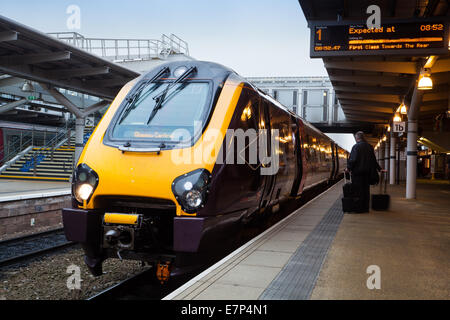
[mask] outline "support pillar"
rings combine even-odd
[[[391,184],[391,185],[395,184],[396,170],[395,160],[396,158],[395,154],[396,150],[396,139],[395,135],[391,130],[390,147],[390,157],[389,176],[389,184]]]
[[[385,143],[383,142],[381,142],[380,147],[380,163],[379,163],[382,168],[385,169],[384,165],[385,153],[384,155],[385,151]]]
[[[423,93],[416,87],[413,93],[408,114],[407,150],[406,157],[407,155],[406,172],[406,199],[415,199],[416,197],[417,164],[417,149],[418,127],[418,119],[422,97]]]
[[[80,117],[76,117],[75,132],[75,154],[74,165],[76,166],[77,163],[84,147],[84,135],[85,123],[85,119]]]
[[[390,150],[390,143],[389,138],[388,136],[385,143],[384,162],[384,169],[389,172],[389,168]]]
[[[417,131],[418,127],[418,120],[408,120],[407,147],[407,161],[406,165],[407,169],[406,174],[406,199],[416,199],[416,190],[417,168],[417,139],[418,135]]]

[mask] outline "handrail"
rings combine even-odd
[[[148,39],[100,38],[87,38],[80,34],[75,32],[58,32],[48,34],[54,36],[59,40],[64,41],[79,48],[102,57],[117,60],[128,60],[141,59],[148,60],[154,58],[164,58],[169,54],[184,54],[189,55],[188,43],[172,33],[170,36],[163,34],[161,40],[153,39]]]

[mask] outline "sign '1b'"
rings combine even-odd
[[[393,124],[393,132],[401,133],[405,132],[406,128],[406,123],[404,122],[397,122]]]

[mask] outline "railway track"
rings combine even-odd
[[[19,263],[51,253],[56,252],[65,248],[71,247],[76,245],[76,243],[67,241],[62,228],[44,232],[25,236],[6,240],[0,241],[0,268],[13,265]]]

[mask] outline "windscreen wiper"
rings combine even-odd
[[[138,98],[144,89],[151,83],[157,80],[165,74],[171,70],[167,67],[165,67],[159,71],[155,76],[150,79],[146,80],[142,82],[141,83],[136,91],[131,96],[126,98],[127,102],[127,106],[119,120],[118,124],[121,124],[122,122],[128,115],[132,110],[136,108],[137,104],[135,103],[137,98]]]
[[[189,75],[197,70],[197,68],[196,67],[192,67],[187,70],[179,77],[167,86],[161,93],[157,95],[153,98],[156,102],[156,104],[151,113],[149,118],[147,122],[147,125],[151,122],[156,115],[159,110],[160,110],[168,92],[172,88],[177,84],[185,80]]]

